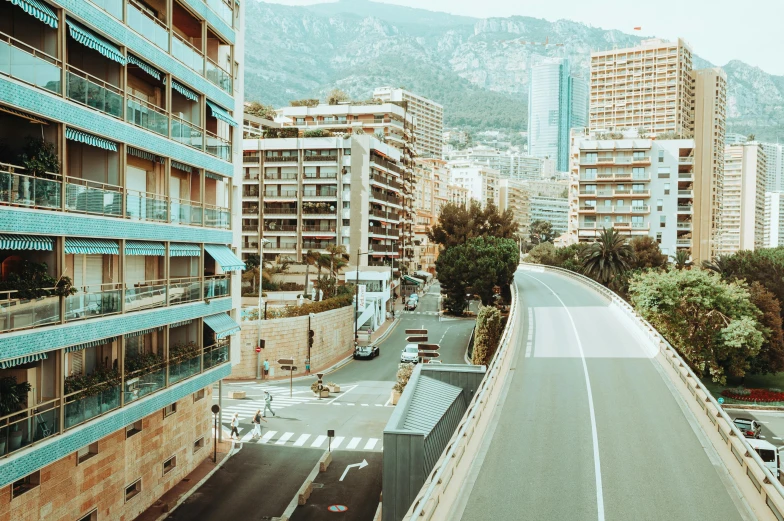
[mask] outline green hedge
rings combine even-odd
[[[282,309],[268,310],[267,319],[278,318],[288,318],[292,317],[305,316],[311,313],[319,313],[353,305],[353,294],[346,294],[316,302],[304,304],[301,306],[288,306]]]

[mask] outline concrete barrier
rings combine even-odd
[[[246,391],[229,391],[228,394],[228,398],[231,399],[242,399],[246,398]]]

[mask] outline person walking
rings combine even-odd
[[[275,414],[271,407],[271,403],[273,399],[272,395],[267,391],[265,391],[265,395],[264,398],[265,404],[263,417],[266,417],[266,413],[268,409],[269,409],[270,414],[271,413],[274,418]]]
[[[254,426],[253,427],[253,438],[261,438],[261,428],[260,424],[262,421],[266,422],[266,420],[262,417],[261,410],[257,410],[254,416],[253,421]]]
[[[309,375],[310,373],[310,359],[306,357],[305,361],[306,375]]]
[[[235,433],[238,441],[240,439],[239,435],[238,426],[239,421],[238,418],[238,413],[234,413],[234,414],[231,421],[231,433],[230,435],[231,439],[235,439],[234,438]]]
[[[268,378],[270,365],[268,360],[266,358],[263,363],[264,377],[265,379]]]

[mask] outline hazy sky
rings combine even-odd
[[[760,67],[771,74],[784,75],[784,0],[655,0],[646,2],[635,0],[384,0],[385,3],[417,7],[475,17],[501,17],[520,15],[542,18],[553,21],[564,18],[607,29],[616,29],[632,33],[635,26],[642,26],[641,36],[656,36],[672,40],[680,36],[690,43],[695,53],[718,65],[723,65],[735,58]],[[266,0],[287,5],[308,5],[332,0]]]

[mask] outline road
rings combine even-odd
[[[780,411],[760,411],[732,409],[725,409],[729,416],[733,418],[741,417],[746,418],[755,419],[760,422],[762,426],[760,439],[764,439],[777,446],[784,446],[784,412]]]
[[[747,520],[735,490],[724,486],[729,480],[712,461],[717,457],[697,429],[692,413],[684,411],[662,375],[645,342],[622,313],[584,285],[563,276],[536,271],[519,271],[516,277],[520,306],[516,350],[507,390],[480,469],[473,477],[475,483],[464,501],[462,520],[521,519],[586,520]]]

